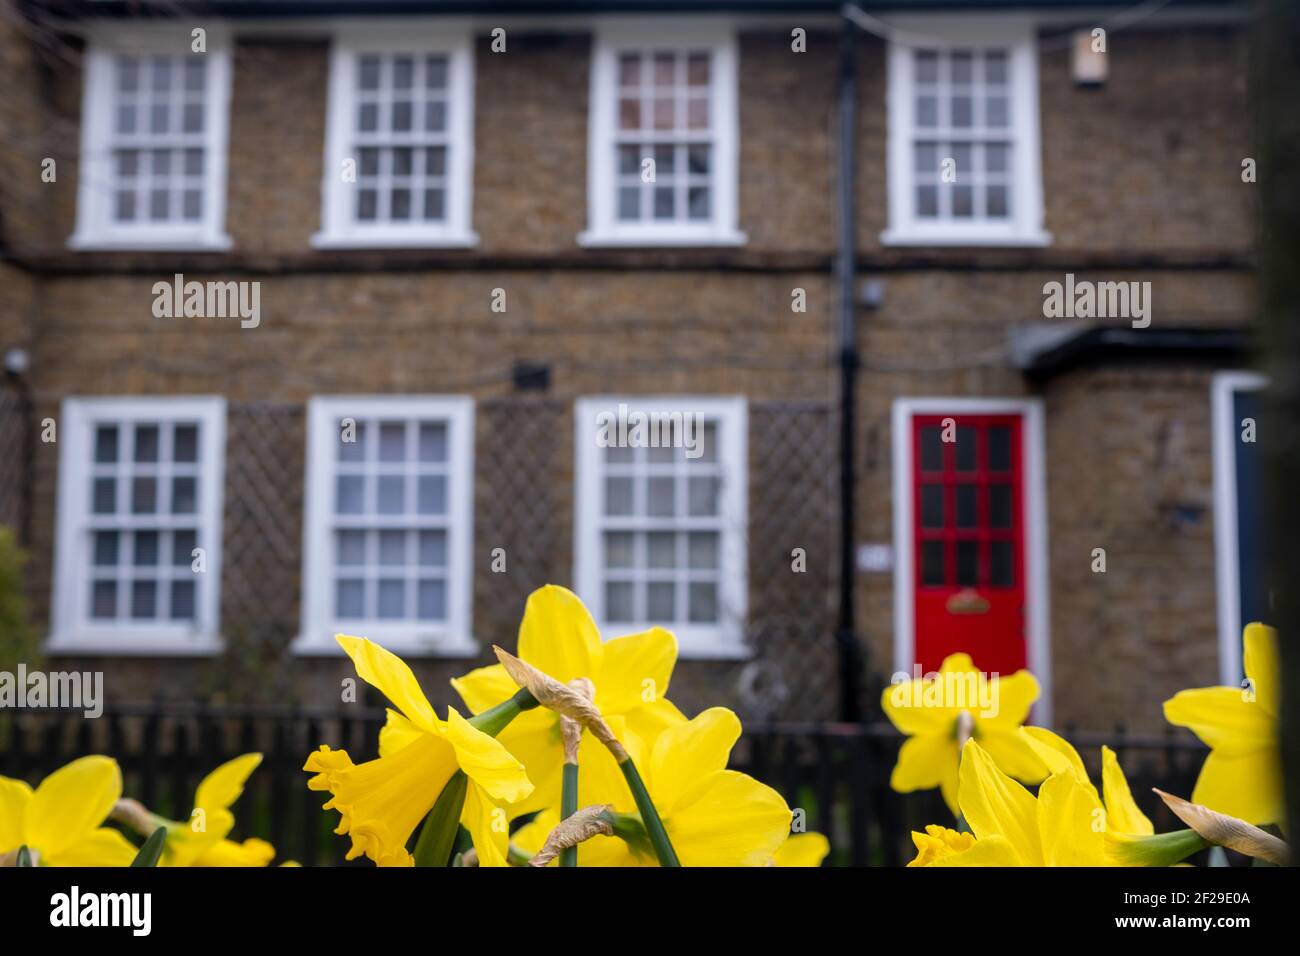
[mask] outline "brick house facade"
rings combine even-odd
[[[424,79],[466,123],[468,138],[449,128],[448,156],[470,156],[466,197],[449,172],[440,204],[469,200],[462,232],[331,241],[323,217],[332,190],[340,50],[389,50],[395,20],[360,16],[367,4],[216,4],[231,17],[151,23],[168,55],[189,56],[191,26],[202,25],[227,66],[229,104],[209,85],[203,108],[225,114],[206,155],[203,218],[219,195],[218,241],[124,241],[86,228],[87,202],[116,202],[123,174],[100,162],[87,200],[86,159],[112,147],[84,139],[91,54],[142,32],[140,20],[79,16],[117,4],[73,5],[57,14],[12,3],[0,29],[3,247],[0,346],[26,349],[35,419],[59,422],[59,441],[35,444],[30,579],[39,624],[55,632],[59,594],[89,594],[99,557],[65,512],[101,472],[122,482],[117,507],[134,510],[136,481],[188,481],[189,410],[161,433],[176,462],[164,473],[123,462],[92,473],[92,434],[70,435],[70,400],[133,397],[143,409],[119,438],[178,396],[213,396],[223,438],[217,497],[213,646],[141,645],[119,612],[124,654],[78,640],[76,619],[47,649],[65,666],[104,668],[111,699],[202,694],[329,705],[347,668],[301,635],[311,544],[352,528],[312,513],[313,409],[338,396],[397,399],[357,418],[413,422],[396,457],[413,483],[442,474],[422,463],[424,407],[400,404],[416,395],[468,400],[463,436],[474,466],[449,465],[452,554],[436,587],[408,566],[389,593],[381,561],[355,599],[448,611],[464,588],[466,641],[428,647],[413,662],[438,706],[452,700],[445,679],[486,660],[491,642],[511,646],[524,596],[537,585],[610,571],[579,538],[604,533],[589,490],[617,474],[581,467],[574,409],[591,396],[744,410],[718,427],[744,432],[718,492],[743,503],[738,641],[698,644],[673,681],[684,708],[722,701],[749,717],[821,720],[836,716],[837,452],[836,230],[837,77],[841,24],[837,4],[702,4],[699,17],[636,3],[646,76],[670,50],[679,111],[707,99],[708,172],[681,176],[669,230],[649,222],[598,224],[595,173],[616,154],[600,123],[600,57],[626,51],[615,2],[592,14],[415,4],[392,49],[423,51],[422,34],[464,38]],[[1216,375],[1239,368],[1253,299],[1254,195],[1240,173],[1249,149],[1244,21],[1233,4],[1181,4],[1110,36],[1105,83],[1080,86],[1072,72],[1073,31],[1103,22],[1121,4],[1101,3],[1086,17],[1022,2],[955,21],[955,2],[904,25],[939,48],[933,93],[928,45],[858,31],[856,165],[857,350],[855,543],[867,546],[854,581],[858,632],[869,673],[887,677],[934,624],[918,595],[925,540],[915,456],[899,454],[925,416],[1016,428],[1015,555],[1026,655],[1047,688],[1050,720],[1090,727],[1160,725],[1159,701],[1180,688],[1231,679],[1215,528],[1225,499],[1214,471]],[[1011,165],[999,180],[996,144],[948,133],[977,150],[983,220],[1009,201],[1008,232],[952,227],[970,193],[928,192],[890,157],[911,158],[929,95],[959,124],[966,48],[997,51],[1004,36],[1010,52],[974,56],[982,122],[994,127],[1002,83],[1011,91]],[[666,599],[684,626],[732,610],[694,561],[713,568],[735,527],[703,521],[630,533],[642,561],[671,533],[678,576],[631,575],[631,589],[586,599],[636,602],[635,618]],[[1044,319],[1046,283],[1149,281],[1152,322]],[[153,286],[179,272],[190,282],[260,282],[260,320],[155,317]],[[155,605],[180,574],[167,571],[139,591],[121,568],[102,598]],[[982,591],[999,559],[991,542],[971,566]],[[377,523],[404,538],[408,565],[424,524]],[[170,606],[201,606],[206,585],[182,584]],[[963,582],[958,532],[939,572]],[[659,165],[673,175],[697,158],[682,144]],[[378,83],[390,111],[404,88],[394,71]],[[697,207],[713,220],[734,193],[734,222],[694,223]],[[899,190],[908,193],[915,233],[900,228]],[[697,88],[692,51],[716,52]],[[670,494],[694,495],[689,461]],[[906,4],[860,4],[886,19]],[[633,183],[626,202],[661,202]],[[792,50],[793,29],[806,31],[806,53]],[[55,160],[56,181],[41,180],[44,158]]]

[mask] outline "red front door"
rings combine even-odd
[[[1026,666],[1024,458],[1021,415],[926,414],[914,416],[912,424],[915,659],[926,672],[937,670],[946,655],[961,651],[968,652],[977,668],[987,672],[1010,673]]]

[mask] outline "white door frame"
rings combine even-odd
[[[894,669],[910,677],[914,661],[914,567],[912,541],[912,463],[911,420],[917,414],[1019,414],[1022,418],[1023,479],[1026,521],[1024,551],[1028,667],[1039,682],[1042,692],[1035,706],[1035,724],[1050,727],[1052,715],[1052,686],[1045,460],[1044,417],[1042,401],[1036,398],[925,397],[896,398],[892,407],[893,529],[895,555],[894,582]]]
[[[1237,391],[1263,389],[1268,380],[1257,372],[1225,371],[1213,375],[1211,389],[1214,526],[1220,680],[1226,685],[1235,686],[1242,680],[1242,627],[1240,602],[1235,445],[1231,437],[1238,434],[1239,423],[1234,421],[1233,397]]]

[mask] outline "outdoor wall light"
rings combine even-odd
[[[884,282],[879,279],[866,279],[861,284],[859,292],[860,301],[863,306],[870,309],[878,309],[883,305],[885,294]]]
[[[1073,37],[1071,64],[1073,79],[1078,86],[1095,87],[1104,85],[1108,75],[1108,63],[1105,45],[1105,34],[1098,35],[1099,31],[1084,29],[1076,32]]]
[[[3,362],[5,371],[15,376],[22,376],[30,369],[30,356],[26,349],[19,347],[11,347],[5,351]]]

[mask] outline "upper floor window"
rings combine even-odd
[[[50,650],[116,653],[202,653],[216,650],[226,406],[220,398],[67,399],[63,406],[58,503],[58,534],[55,561],[55,595]]]
[[[578,240],[587,245],[682,245],[741,244],[746,238],[737,230],[737,86],[735,36],[728,28],[708,22],[686,26],[604,24],[598,30],[593,58],[589,155],[589,228]]]
[[[193,52],[189,32],[145,30],[128,38],[114,33],[91,41],[85,60],[77,227],[70,244],[82,248],[226,248],[231,241],[223,232],[230,69],[228,46],[220,33],[208,31],[205,52]]]
[[[470,229],[473,151],[473,54],[469,31],[442,26],[430,37],[420,33],[361,35],[342,33],[336,39],[331,68],[322,232],[313,239],[317,246],[390,246],[471,245],[477,240]]]
[[[1037,50],[1032,26],[1026,21],[984,20],[915,22],[896,35],[889,52],[889,191],[890,227],[883,237],[886,243],[1041,245],[1051,238],[1043,231],[1037,85]]]
[[[581,399],[577,404],[577,515],[575,579],[604,632],[612,637],[659,625],[675,631],[683,655],[702,657],[743,656],[746,591],[747,414],[744,399],[680,397],[657,399],[627,397]]]
[[[332,636],[338,632],[362,634],[407,653],[472,654],[478,650],[470,635],[473,444],[473,402],[468,398],[404,397],[314,398],[309,407],[308,485],[304,564],[303,627],[297,650],[339,652]]]

